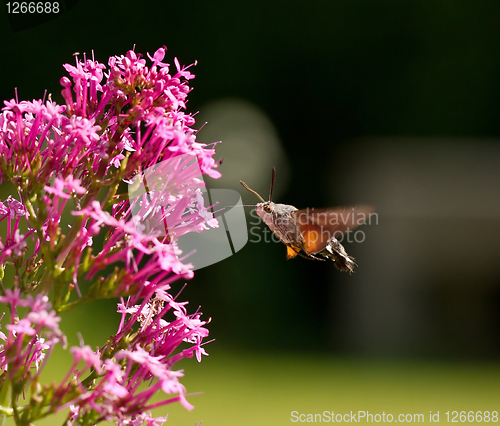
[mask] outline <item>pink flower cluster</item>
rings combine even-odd
[[[22,256],[27,246],[26,240],[33,231],[31,230],[25,234],[21,234],[19,227],[22,218],[27,219],[29,216],[24,205],[10,196],[3,202],[0,201],[0,221],[6,220],[6,231],[5,242],[3,243],[0,236],[0,265],[3,265],[8,258]],[[35,256],[39,249],[39,244],[37,244],[37,248],[35,250]]]
[[[198,361],[207,354],[202,346],[202,339],[209,335],[200,312],[189,315],[184,307],[188,302],[177,303],[167,291],[168,286],[144,299],[140,305],[132,305],[123,301],[117,305],[121,319],[118,331],[101,349],[94,351],[88,346],[70,348],[74,361],[61,383],[47,386],[30,401],[33,408],[28,410],[17,407],[18,421],[28,422],[34,418],[33,414],[43,417],[70,407],[68,425],[77,424],[86,418],[92,425],[104,420],[121,425],[161,424],[167,417],[154,418],[149,414],[150,410],[178,401],[188,410],[195,408],[187,401],[185,387],[178,381],[183,375],[183,371],[174,371],[170,368],[180,359],[190,358],[195,354]],[[29,384],[36,383],[43,368],[42,362],[53,349],[56,342],[66,346],[66,339],[59,329],[60,319],[50,307],[47,296],[21,298],[19,289],[12,291],[7,288],[5,296],[0,296],[0,303],[10,304],[12,319],[7,326],[8,336],[0,331],[0,337],[5,343],[0,346],[0,372],[9,382]],[[150,399],[159,391],[172,396],[160,402],[151,403]],[[25,318],[16,321],[20,308],[29,308]],[[176,352],[182,342],[187,342],[192,346]],[[150,384],[146,389],[139,388],[142,383]],[[169,312],[172,322],[164,319]],[[40,337],[43,331],[46,338]],[[35,374],[29,374],[34,368]]]
[[[188,255],[179,250],[175,239],[184,234],[218,226],[202,196],[203,181],[199,172],[218,179],[214,147],[197,142],[194,117],[185,111],[192,73],[175,59],[173,73],[164,61],[166,50],[164,46],[148,57],[151,64],[133,51],[109,59],[108,66],[86,58],[64,66],[70,77],[61,78],[65,105],[58,105],[50,99],[30,102],[13,100],[6,102],[0,117],[0,183],[11,181],[18,193],[0,202],[0,300],[10,311],[8,335],[0,334],[5,343],[0,347],[0,387],[10,386],[11,401],[1,400],[8,392],[0,391],[0,417],[12,414],[17,424],[25,424],[65,408],[70,409],[68,424],[93,425],[103,420],[114,421],[119,425],[162,424],[165,418],[151,418],[150,409],[175,401],[190,409],[185,390],[178,380],[184,374],[171,368],[179,359],[205,354],[203,339],[209,334],[199,312],[188,314],[184,303],[176,302],[168,292],[173,281],[194,276]],[[94,351],[85,346],[71,349],[75,362],[61,383],[43,387],[39,383],[39,371],[56,343],[64,343],[65,339],[58,327],[60,313],[96,299],[121,297],[118,310],[123,317],[118,331],[101,349]],[[148,177],[146,170],[157,170],[162,177],[158,182],[150,180],[151,190],[133,197],[123,189]],[[28,385],[34,390],[28,405],[20,407],[18,399]],[[169,395],[168,399],[155,404],[148,402],[158,389]],[[145,381],[150,385],[146,390],[139,386]]]
[[[0,296],[0,303],[9,304],[11,314],[10,323],[6,326],[8,337],[0,331],[0,337],[5,343],[0,346],[0,373],[4,373],[9,380],[26,380],[29,372],[32,367],[39,371],[40,364],[44,359],[46,354],[44,351],[49,350],[51,351],[56,343],[61,343],[64,347],[67,341],[59,328],[60,319],[53,310],[49,311],[51,306],[47,296],[36,295],[34,298],[30,295],[23,299],[20,295],[20,289],[7,289],[4,296]],[[22,319],[18,319],[18,308],[27,308],[28,312]],[[45,337],[40,337],[43,330]]]

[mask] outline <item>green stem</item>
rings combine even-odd
[[[61,306],[58,312],[63,312],[72,310],[74,308],[91,300],[93,300],[93,298],[88,296],[85,296],[75,301],[68,303],[65,304]]]
[[[16,425],[20,425],[20,421],[19,414],[17,407],[16,401],[16,397],[14,394],[14,392],[12,392],[11,399],[11,404]]]
[[[0,426],[4,425],[6,421],[7,416],[11,417],[14,413],[11,407],[7,406],[9,398],[11,391],[11,382],[5,378],[7,374],[5,371],[0,379],[1,386],[0,384]]]
[[[82,205],[82,209],[91,203],[97,196],[101,187],[101,181],[104,176],[108,162],[106,161],[102,161],[96,175],[93,183],[91,187],[85,196]],[[83,220],[83,216],[79,216],[76,220],[67,236],[64,240],[61,245],[60,252],[64,252],[74,240],[78,234],[81,230]],[[63,264],[67,257],[68,252],[66,255],[57,262],[58,266],[62,267]]]

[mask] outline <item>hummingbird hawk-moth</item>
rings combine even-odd
[[[293,258],[298,255],[307,259],[322,260],[331,259],[338,270],[352,272],[356,264],[353,257],[349,256],[337,238],[353,229],[364,222],[375,210],[370,206],[341,207],[321,209],[304,209],[300,210],[290,205],[272,203],[273,188],[275,179],[275,169],[273,167],[269,201],[265,201],[257,192],[248,187],[244,182],[240,181],[243,187],[257,196],[262,202],[255,205],[257,215],[266,223],[271,230],[287,247],[287,259]]]

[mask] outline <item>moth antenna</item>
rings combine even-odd
[[[270,191],[269,200],[271,203],[272,199],[273,191],[274,187],[275,177],[275,167],[273,167],[272,172],[272,177]]]
[[[255,191],[249,188],[247,184],[240,180],[240,184],[246,189],[250,192],[254,194],[263,202],[265,202],[265,200]]]

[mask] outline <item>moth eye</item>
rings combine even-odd
[[[272,212],[272,210],[271,206],[267,205],[266,204],[263,208],[265,212],[270,213]]]

